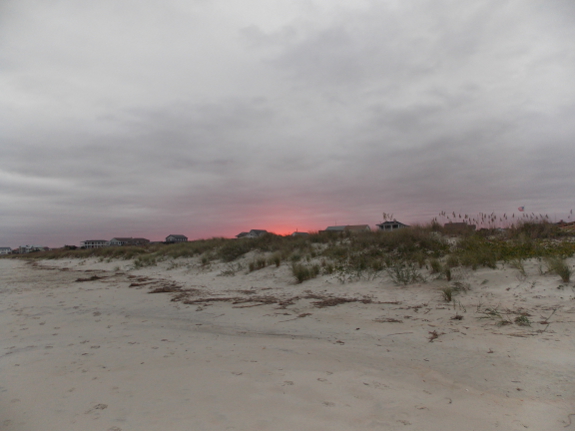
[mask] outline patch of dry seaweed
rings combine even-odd
[[[179,297],[177,296],[172,299],[172,301],[181,301],[185,304],[194,304],[212,302],[230,302],[235,305],[240,304],[251,303],[255,302],[263,304],[271,304],[278,303],[281,299],[271,296],[254,296],[246,298],[244,297],[213,297],[193,299],[189,299],[187,294],[186,296]]]
[[[171,284],[165,284],[154,289],[148,292],[149,294],[162,293],[182,292],[182,287],[174,283],[169,283]],[[136,283],[133,283],[129,286],[136,285],[140,285]]]
[[[374,319],[375,322],[382,323],[403,323],[403,321],[398,319],[393,318],[389,318],[382,317]]]
[[[197,296],[201,294],[202,293],[200,290],[191,288],[193,289],[184,289],[180,290],[178,294],[173,297],[172,296],[171,302],[183,302],[192,296]]]
[[[432,342],[436,339],[440,337],[440,336],[446,334],[442,332],[440,333],[435,330],[427,332],[431,335],[428,337],[428,341],[431,342]]]
[[[308,294],[304,296],[295,296],[287,298],[281,298],[270,295],[255,295],[253,291],[249,291],[249,296],[206,297],[190,298],[190,296],[196,296],[202,293],[194,289],[193,292],[178,290],[173,290],[180,293],[172,298],[172,302],[182,302],[188,305],[215,302],[229,302],[236,306],[242,304],[252,304],[234,308],[250,307],[268,304],[278,304],[277,309],[285,309],[301,299],[316,299],[311,304],[317,308],[322,308],[336,306],[344,303],[359,302],[365,304],[381,304],[368,297],[356,298],[348,298],[332,296],[328,295]],[[171,291],[161,287],[162,290],[157,289],[151,293],[169,292]]]
[[[87,278],[79,278],[74,281],[77,282],[85,282],[99,280],[104,278],[106,277],[102,277],[95,275],[92,276]]]
[[[156,281],[152,280],[151,281],[141,282],[133,282],[127,287],[135,287],[148,285],[156,283]]]
[[[304,297],[306,299],[315,299],[319,300],[311,303],[317,308],[322,308],[336,306],[344,303],[355,302],[360,302],[364,304],[370,304],[374,302],[371,298],[367,297],[359,298],[349,298],[329,296],[313,294],[309,294]]]

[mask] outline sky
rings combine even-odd
[[[380,223],[384,212],[405,223],[426,223],[441,212],[510,214],[525,205],[525,211],[565,219],[575,204],[573,181],[575,154],[575,3],[571,0],[299,0],[104,0],[85,2],[69,0],[1,0],[0,5],[0,246],[78,244],[83,240],[130,236],[161,240],[170,234],[185,234],[191,239],[233,235],[256,228],[283,234],[323,229],[331,225]]]

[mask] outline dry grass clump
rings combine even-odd
[[[531,326],[531,321],[529,318],[530,314],[523,309],[511,310],[506,310],[500,311],[498,307],[482,307],[481,304],[477,306],[476,312],[483,315],[478,318],[483,319],[496,319],[496,326],[505,326],[515,324],[519,326],[525,326],[523,327]],[[547,320],[539,323],[549,324],[548,320],[554,314],[552,313]],[[516,317],[512,318],[514,314]]]
[[[451,302],[453,298],[453,291],[452,287],[448,286],[441,288],[440,291],[445,302]]]
[[[549,222],[545,218],[537,221],[520,221],[516,224],[511,226],[507,231],[507,234],[510,239],[523,239],[527,238],[532,239],[546,239],[557,238],[565,235],[557,225]]]
[[[251,261],[248,266],[250,272],[265,268],[268,264],[267,258],[263,257],[258,257]]]
[[[278,268],[281,264],[282,260],[282,256],[280,252],[276,252],[268,259],[267,264],[270,265],[274,265]]]
[[[531,322],[527,315],[519,315],[521,316],[517,316],[514,320],[514,323],[518,325],[519,326],[531,326]]]
[[[156,254],[155,253],[153,254],[143,254],[138,256],[134,261],[134,266],[137,270],[138,269],[145,267],[154,266],[158,263],[158,258]]]
[[[569,282],[573,271],[571,267],[566,263],[565,259],[558,257],[550,257],[546,259],[547,268],[549,272],[560,276],[563,282]]]
[[[522,260],[521,258],[515,258],[517,259],[513,259],[509,262],[509,266],[514,269],[518,270],[519,274],[519,276],[518,276],[520,280],[524,280],[527,278],[527,274]]]
[[[443,266],[439,260],[435,258],[433,258],[429,261],[430,267],[430,272],[433,274],[438,274],[443,272]]]
[[[210,239],[205,239],[179,243],[173,244],[167,244],[159,250],[159,253],[173,259],[182,258],[189,258],[201,255],[213,255],[216,249],[224,245],[228,240],[221,238],[212,238]]]
[[[225,242],[219,249],[216,256],[224,262],[231,262],[237,259],[247,253],[253,249],[251,239],[243,239],[241,240],[230,240]]]
[[[467,292],[471,287],[467,284],[462,282],[456,281],[451,284],[440,289],[441,295],[445,302],[453,302],[455,295],[456,295],[462,292]]]
[[[477,235],[473,235],[471,236],[462,238],[457,244],[455,251],[455,255],[461,265],[470,267],[475,270],[480,266],[496,269],[498,258],[497,250],[493,248],[488,240]]]
[[[316,264],[312,265],[308,265],[296,263],[292,263],[292,272],[296,279],[297,283],[302,283],[307,280],[314,278],[318,276],[320,272],[320,266]]]
[[[397,262],[392,266],[387,268],[387,272],[390,277],[395,284],[405,286],[413,283],[426,281],[419,271],[418,271],[414,264],[399,261],[401,262]]]
[[[380,254],[390,254],[394,256],[420,263],[423,255],[423,260],[428,257],[440,257],[446,254],[449,250],[449,246],[445,239],[433,232],[431,226],[414,226],[409,228],[400,229],[390,232],[385,232],[379,231],[354,234],[349,237],[349,248],[353,251],[365,251],[369,250]]]

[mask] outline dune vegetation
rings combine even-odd
[[[362,278],[372,278],[385,271],[397,284],[404,285],[423,280],[421,270],[425,268],[427,273],[451,280],[451,272],[458,267],[465,267],[474,270],[480,267],[496,268],[498,264],[504,263],[521,271],[522,259],[537,258],[545,262],[548,272],[560,275],[567,282],[572,271],[563,260],[575,254],[575,237],[572,232],[564,232],[556,225],[542,219],[518,223],[507,229],[496,228],[465,232],[456,236],[448,235],[442,226],[435,221],[427,225],[414,226],[390,232],[334,233],[313,233],[307,236],[283,236],[267,234],[258,238],[242,239],[211,238],[175,244],[153,244],[146,246],[107,247],[95,249],[58,250],[11,256],[24,259],[97,258],[107,261],[118,260],[132,260],[135,268],[153,266],[163,261],[174,261],[179,258],[198,258],[202,265],[206,266],[216,262],[221,262],[237,269],[244,268],[251,272],[270,266],[290,265],[297,283],[324,274],[337,274],[342,282]],[[251,251],[248,261],[238,264]]]

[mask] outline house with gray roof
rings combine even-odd
[[[319,232],[350,232],[354,233],[363,232],[371,232],[371,228],[367,224],[363,224],[361,225],[347,225],[333,226],[329,226],[324,230]]]
[[[109,242],[106,240],[99,239],[95,240],[89,240],[81,241],[80,246],[81,248],[85,249],[89,249],[100,248],[105,247],[109,245]]]
[[[403,228],[408,228],[409,226],[400,222],[396,220],[392,220],[394,221],[384,221],[383,223],[377,224],[375,225],[377,226],[379,231],[392,231],[397,230]]]
[[[110,246],[131,246],[146,245],[150,243],[150,240],[143,238],[121,237],[115,237],[110,240],[109,243]]]
[[[188,237],[184,236],[186,235],[175,234],[171,234],[167,236],[165,242],[168,243],[175,243],[186,242],[188,241]]]
[[[240,234],[236,235],[236,238],[255,238],[259,237],[268,233],[266,230],[257,229],[253,229],[248,232],[241,232]]]

